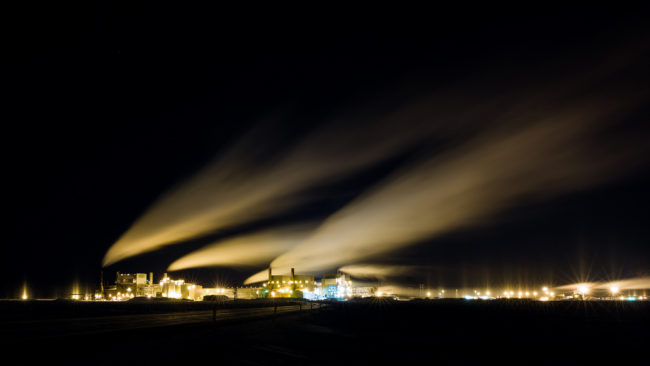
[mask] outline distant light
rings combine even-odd
[[[427,292],[427,297],[431,297],[431,292]]]
[[[530,294],[531,293],[527,292],[524,294],[528,297]]]
[[[627,296],[627,301],[636,301],[637,299],[637,298],[633,296],[629,296],[628,298]]]
[[[619,291],[619,287],[614,285],[610,287],[610,292],[613,294],[617,294]]]
[[[548,292],[548,287],[544,287],[542,288],[543,292],[546,292],[544,293]]]
[[[28,298],[26,293],[23,293],[22,298],[24,300],[26,300]]]
[[[551,292],[549,293],[551,297],[555,295],[555,293],[553,292]]]
[[[486,295],[489,296],[491,294],[489,290],[487,292],[486,290]]]
[[[377,293],[377,296],[382,296],[383,294],[383,292],[381,291],[377,291],[376,295]]]
[[[541,301],[547,301],[550,299],[548,297],[544,296],[545,297],[541,297],[540,300]]]
[[[585,285],[582,285],[578,286],[578,292],[584,295],[585,294],[589,292],[589,288]]]
[[[537,292],[535,292],[537,291],[533,292],[533,294],[536,298],[537,295]]]

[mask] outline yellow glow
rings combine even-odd
[[[512,124],[509,128],[495,129],[467,144],[430,159],[424,159],[400,169],[332,215],[305,241],[273,261],[271,266],[289,266],[295,263],[308,270],[320,270],[342,263],[354,263],[371,256],[404,247],[425,237],[430,238],[484,218],[498,210],[504,209],[514,202],[513,198],[533,193],[544,192],[555,194],[567,192],[611,179],[617,171],[626,169],[630,164],[608,164],[585,158],[592,145],[590,139],[584,138],[596,126],[609,120],[603,116],[614,111],[599,103],[598,107],[584,99],[571,106],[569,100],[561,112],[548,110],[543,115],[522,119],[520,124]],[[594,172],[589,176],[600,179],[584,179],[583,171]],[[541,170],[531,168],[537,165],[554,168]]]
[[[382,296],[383,294],[383,292],[381,291],[377,291],[377,296]]]
[[[549,298],[545,296],[543,297],[542,298],[541,296],[540,301],[548,301]]]
[[[577,289],[579,293],[584,295],[585,294],[589,292],[589,287],[585,285],[579,285]]]
[[[614,285],[610,287],[610,292],[613,294],[617,294],[619,291],[619,287]]]
[[[241,265],[258,265],[269,261],[278,255],[290,249],[306,238],[308,226],[300,225],[267,230],[217,241],[182,257],[173,262],[167,269],[173,271],[196,267],[220,265],[224,266],[236,264]],[[267,271],[263,271],[262,278],[267,279]]]
[[[427,292],[427,297],[431,297],[431,292]]]
[[[506,124],[477,129],[476,137],[431,158],[405,164],[331,216],[306,241],[276,259],[277,264],[301,264],[307,269],[350,263],[453,230],[482,220],[520,200],[515,198],[534,197],[543,192],[547,196],[568,192],[611,179],[634,164],[632,157],[640,154],[625,154],[625,150],[609,155],[606,148],[616,144],[601,144],[588,138],[600,135],[592,132],[614,118],[606,118],[614,107],[631,107],[633,97],[619,103],[598,103],[586,95],[576,100],[563,99],[562,108],[537,108],[556,96],[538,93],[513,97]],[[223,154],[218,160],[183,184],[165,194],[114,244],[105,257],[104,265],[169,244],[178,243],[210,233],[224,226],[234,226],[277,213],[278,208],[291,205],[286,198],[328,178],[341,176],[391,155],[428,135],[419,128],[405,128],[394,121],[414,119],[428,121],[445,120],[434,114],[414,113],[419,109],[409,106],[390,115],[391,122],[381,128],[359,131],[340,139],[341,131],[329,127],[309,135],[271,164],[249,165],[250,146],[262,145],[256,137]],[[486,100],[469,109],[459,125],[477,125],[497,106]],[[591,146],[600,146],[608,159],[588,159]],[[424,123],[446,130],[446,124]],[[433,97],[425,103],[445,104]],[[372,139],[357,138],[378,131]],[[532,169],[537,166],[552,167],[548,169]],[[632,147],[621,144],[623,149]]]
[[[547,291],[548,293],[548,287],[544,287],[543,286],[542,291],[546,293]]]

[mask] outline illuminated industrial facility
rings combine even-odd
[[[103,275],[99,287],[94,293],[80,291],[78,284],[74,285],[67,298],[74,300],[115,301],[125,301],[137,298],[151,299],[160,298],[197,301],[212,300],[274,298],[299,298],[312,301],[333,299],[342,301],[358,298],[377,297],[403,300],[414,299],[443,299],[456,298],[469,300],[524,299],[542,301],[581,300],[619,300],[627,301],[648,300],[645,280],[632,279],[604,283],[580,283],[558,286],[516,286],[497,289],[482,288],[462,289],[425,288],[422,284],[419,289],[406,287],[370,286],[361,282],[353,282],[349,274],[340,271],[330,274],[324,274],[319,281],[312,274],[296,274],[292,267],[289,274],[277,275],[269,267],[267,279],[248,286],[232,287],[206,287],[177,278],[171,278],[165,272],[159,282],[155,283],[153,272],[145,273],[125,273],[117,272],[114,285],[104,286]],[[20,296],[23,301],[31,298],[24,283]]]

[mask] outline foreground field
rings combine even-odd
[[[464,364],[493,361],[508,364],[576,364],[634,361],[643,363],[648,360],[647,346],[650,342],[650,302],[566,302],[546,303],[523,301],[423,301],[397,302],[380,299],[366,301],[328,304],[311,309],[309,305],[281,304],[276,311],[274,306],[224,306],[216,311],[216,321],[209,309],[190,311],[183,307],[181,312],[126,314],[58,319],[51,312],[46,319],[22,319],[2,322],[4,346],[35,361],[63,360],[67,363],[122,364],[212,363],[233,364],[380,364],[391,363]]]

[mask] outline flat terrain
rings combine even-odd
[[[272,304],[256,302],[220,304],[214,320],[212,309],[191,309],[211,304],[177,304],[180,311],[166,312],[172,304],[137,308],[139,304],[114,304],[119,309],[113,315],[85,316],[98,310],[86,307],[84,316],[72,317],[63,309],[80,304],[52,304],[67,316],[58,318],[53,312],[44,317],[32,316],[14,307],[17,318],[12,321],[4,311],[0,328],[5,353],[17,353],[32,361],[64,361],[68,363],[125,364],[209,363],[258,365],[269,364],[402,364],[406,363],[465,364],[492,362],[507,364],[573,364],[633,362],[637,364],[647,364],[650,339],[650,302],[585,302],[477,301],[451,300],[396,302],[383,299],[372,299],[367,301],[328,304],[310,309],[309,303],[299,306],[294,303]],[[123,314],[130,308],[123,305],[130,305],[134,314]]]

